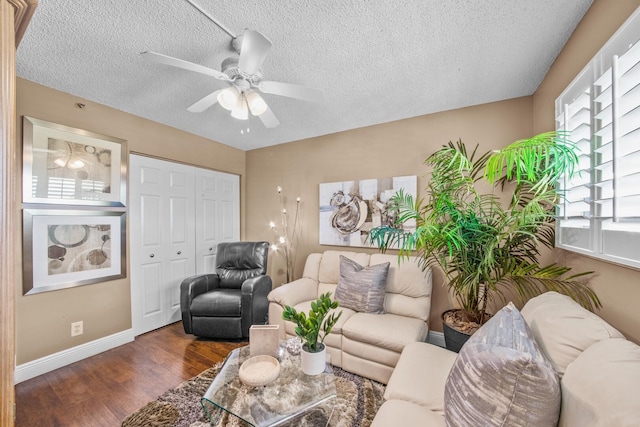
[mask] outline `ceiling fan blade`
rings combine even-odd
[[[159,63],[176,67],[199,73],[211,76],[221,80],[229,81],[228,76],[219,71],[197,64],[151,51],[146,51],[141,53],[143,59],[152,62]]]
[[[209,108],[218,102],[217,97],[221,90],[217,90],[212,93],[204,97],[187,108],[188,112],[198,113],[202,112]]]
[[[258,116],[266,128],[272,128],[277,127],[280,123],[276,116],[274,114],[268,106],[264,113]]]
[[[262,92],[277,95],[298,99],[306,101],[319,103],[324,101],[325,98],[323,90],[287,83],[268,81],[263,81],[259,83],[258,87]]]
[[[249,75],[253,75],[258,72],[272,44],[266,37],[257,31],[249,30],[245,30],[243,37],[238,65],[240,71]]]

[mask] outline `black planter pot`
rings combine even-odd
[[[449,350],[458,353],[464,344],[469,339],[471,335],[458,331],[450,327],[444,322],[444,318],[445,314],[452,311],[456,311],[456,309],[452,309],[446,311],[442,313],[443,327],[444,336],[445,342],[445,347]]]

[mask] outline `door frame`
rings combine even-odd
[[[15,53],[37,6],[37,0],[0,0],[0,230],[14,230],[10,233],[0,233],[0,254],[3,267],[0,271],[0,397],[0,426],[13,426],[15,418],[15,393],[14,382],[15,360],[15,299],[17,282],[21,279],[18,274],[22,260],[19,245],[20,224],[19,217],[20,202],[17,177],[20,171],[18,151],[20,145],[16,139],[16,90]]]

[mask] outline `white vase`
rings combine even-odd
[[[324,344],[318,344],[322,349],[317,352],[308,352],[306,344],[302,346],[301,357],[301,368],[304,373],[308,375],[317,375],[324,372],[326,363],[326,348]]]

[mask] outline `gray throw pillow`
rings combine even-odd
[[[561,401],[560,383],[557,374],[549,362],[545,359],[521,314],[513,304],[509,303],[474,334],[462,348],[448,376],[445,387],[445,420],[447,426],[557,426]]]
[[[350,259],[341,255],[340,258],[340,273],[337,286],[335,293],[335,298],[339,303],[341,307],[352,309],[357,312],[374,313],[380,314],[383,313],[386,284],[390,263],[388,262],[365,267]]]

